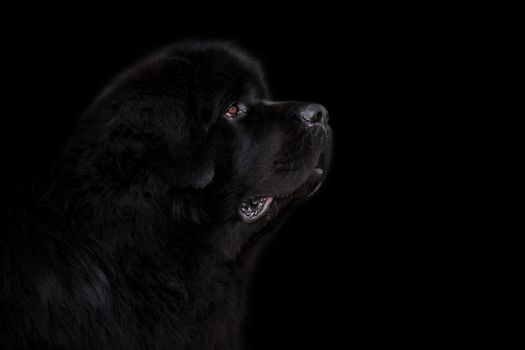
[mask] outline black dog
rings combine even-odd
[[[267,88],[258,63],[231,45],[209,43],[173,45],[122,73],[87,109],[55,169],[53,179],[30,205],[16,210],[4,220],[0,240],[0,349],[237,349],[244,282],[256,247],[278,227],[293,204],[315,192],[325,176],[330,155],[331,133],[325,108],[318,104],[290,102],[270,102]]]

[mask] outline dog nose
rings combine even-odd
[[[328,120],[328,113],[325,107],[320,104],[314,103],[306,104],[300,107],[299,108],[298,113],[303,120],[310,124],[326,124]]]

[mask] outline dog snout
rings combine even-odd
[[[309,125],[322,124],[326,124],[328,121],[328,113],[326,109],[323,105],[316,103],[309,103],[305,104],[299,105],[296,111],[296,114],[301,120]]]

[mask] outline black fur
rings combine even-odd
[[[330,149],[330,128],[326,125],[308,127],[299,115],[302,104],[293,102],[271,103],[259,64],[240,50],[226,44],[207,43],[173,45],[135,65],[116,78],[95,100],[84,114],[55,168],[52,180],[4,218],[0,241],[0,348],[8,349],[238,349],[244,282],[257,246],[279,226],[292,204],[308,195],[323,179],[312,172],[315,167],[326,170]],[[269,212],[253,224],[240,219],[239,204],[255,196],[276,196]],[[223,116],[233,101],[247,106],[245,113],[232,120]]]

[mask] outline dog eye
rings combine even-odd
[[[227,111],[224,115],[225,117],[233,119],[233,118],[237,117],[240,111],[240,109],[236,102],[229,107]]]
[[[242,117],[248,114],[248,110],[249,110],[248,106],[244,103],[240,102],[236,102],[231,104],[223,115],[226,118],[231,120],[240,117]]]

